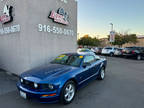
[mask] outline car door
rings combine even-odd
[[[114,54],[117,49],[118,51],[118,48],[113,48],[113,52]]]
[[[91,71],[92,71],[92,75],[94,75],[94,76],[99,74],[99,70],[102,63],[99,57],[97,58],[96,56],[95,60],[92,65],[93,67]]]
[[[96,58],[92,55],[88,55],[90,56],[86,56],[83,63],[89,63],[91,65],[87,67],[86,66],[86,70],[89,70],[86,72],[87,76],[86,77],[88,78],[92,76],[94,73],[95,64]]]
[[[142,53],[141,51],[142,54],[143,59],[144,57],[144,47],[142,47]]]
[[[110,54],[113,50],[113,49],[109,47],[108,49],[107,47],[107,54]]]
[[[79,82],[79,84],[81,84],[88,80],[93,74],[94,66],[93,68],[94,64],[93,63],[95,60],[94,56],[89,55],[91,56],[87,55],[88,56],[85,56],[82,64],[85,64],[86,63],[91,65],[84,67],[82,65],[80,73],[77,75],[77,78]]]

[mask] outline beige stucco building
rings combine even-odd
[[[126,47],[135,46],[144,47],[144,36],[142,35],[136,37],[139,38],[137,40],[139,41],[135,44],[129,43],[127,44],[125,44],[121,47]],[[110,42],[109,42],[108,38],[103,38],[101,39],[102,43],[102,47],[111,46]]]
[[[123,45],[123,47],[136,46],[144,47],[144,36],[137,36],[138,40],[137,38],[138,42],[135,44],[131,44],[131,43]]]
[[[62,53],[71,52],[75,52],[77,47],[77,1],[75,0],[66,0],[68,1],[60,0],[0,0],[0,68],[4,69],[5,70],[19,75],[20,74],[25,71],[30,69],[41,65],[45,65],[51,61],[54,57]]]

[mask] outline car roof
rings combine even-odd
[[[86,48],[81,48],[77,50],[86,51],[92,51],[90,49]]]
[[[111,47],[103,47],[106,48],[116,48],[118,47],[113,47],[109,46]]]
[[[78,53],[64,53],[64,55],[79,55],[77,56],[83,55],[81,56],[90,55],[94,55],[94,54],[86,52],[87,53],[81,52],[83,53],[80,52],[76,52]]]
[[[100,56],[96,55],[93,53],[82,53],[78,52],[80,53],[66,53],[63,55],[70,55],[83,56],[94,56],[96,58],[100,58]]]

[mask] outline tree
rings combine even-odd
[[[129,34],[131,35],[126,35],[124,36],[125,38],[126,43],[131,43],[135,44],[139,41],[137,41],[137,37],[136,34]]]
[[[101,41],[99,39],[95,38],[93,38],[92,41],[92,46],[100,46],[101,45]]]
[[[119,35],[121,34],[116,34],[115,37],[115,41],[111,44],[114,45],[118,45],[120,48],[124,43],[125,45],[125,42],[123,36]]]
[[[127,34],[123,35],[119,33],[116,33],[115,38],[115,42],[112,42],[112,45],[118,45],[120,47],[125,44],[128,43],[132,43],[136,44],[138,41],[137,42],[137,38],[136,34]],[[108,37],[110,37],[109,35]]]
[[[87,46],[99,46],[101,42],[99,39],[90,37],[89,35],[84,35],[83,37],[78,40],[78,45]]]

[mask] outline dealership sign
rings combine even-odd
[[[67,25],[69,24],[68,19],[68,13],[66,12],[65,11],[63,8],[59,8],[57,12],[53,10],[50,12],[49,18],[53,19],[54,22],[62,24]]]
[[[115,32],[114,31],[110,31],[110,40],[108,41],[113,42],[115,41]]]
[[[0,35],[3,35],[13,33],[20,32],[20,25],[18,23],[17,25],[13,25],[9,27],[0,28]]]
[[[6,5],[4,6],[3,15],[0,16],[0,22],[3,24],[5,24],[13,21],[12,11],[13,7],[11,6]]]

